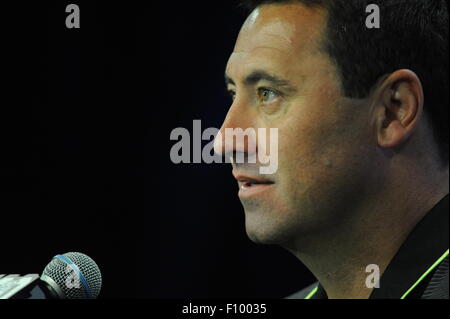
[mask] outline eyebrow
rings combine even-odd
[[[244,85],[255,85],[261,81],[265,81],[270,83],[278,87],[283,87],[291,91],[295,91],[294,87],[286,80],[282,79],[279,77],[262,70],[256,70],[247,75],[244,80]],[[234,80],[225,73],[225,81],[226,85],[230,84],[235,85]]]

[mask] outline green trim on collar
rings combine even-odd
[[[447,250],[431,267],[414,283],[403,295],[400,299],[405,299],[414,288],[433,270],[449,255],[449,251],[447,248]]]
[[[405,299],[420,283],[428,274],[432,271],[448,256],[449,256],[449,251],[447,248],[447,251],[437,260],[435,262],[409,289],[402,295],[400,299]],[[303,299],[311,299],[316,293],[318,289],[318,286],[317,286]]]
[[[318,286],[317,286],[303,299],[311,299],[313,295],[317,292],[318,288]]]

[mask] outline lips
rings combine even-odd
[[[259,180],[254,178],[246,177],[238,177],[240,178],[236,178],[238,182],[241,187],[251,187],[257,185],[269,185],[274,183],[270,181]]]
[[[254,197],[269,189],[275,183],[268,179],[258,176],[254,176],[238,174],[233,171],[233,174],[238,183],[239,187],[239,197],[243,198]]]

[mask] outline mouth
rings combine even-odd
[[[238,183],[239,188],[239,192],[238,194],[241,199],[259,196],[261,196],[263,192],[267,191],[274,186],[274,182],[270,180],[258,177],[254,177],[239,175],[234,175]]]
[[[241,179],[242,180],[238,180],[239,188],[242,189],[247,189],[264,185],[271,185],[275,183],[271,182],[259,182],[251,180]]]

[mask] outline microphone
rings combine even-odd
[[[96,262],[86,255],[78,252],[71,252],[61,255],[56,255],[45,268],[40,277],[38,274],[32,274],[21,276],[15,274],[5,275],[0,275],[0,299],[93,299],[97,298],[100,292],[102,284],[102,278],[100,270]]]

